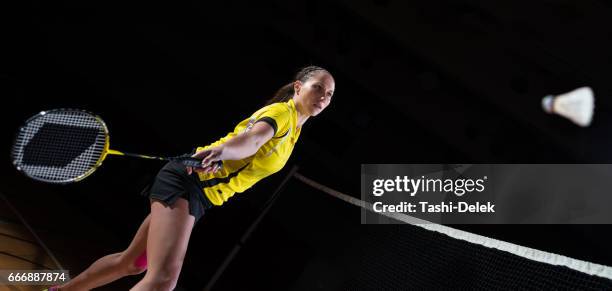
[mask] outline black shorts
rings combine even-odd
[[[141,193],[141,195],[162,202],[166,205],[173,205],[178,198],[182,198],[188,201],[189,205],[189,214],[195,217],[195,223],[203,216],[205,211],[213,206],[213,205],[206,197],[203,191],[203,185],[198,176],[195,172],[188,176],[186,168],[183,164],[176,162],[168,162],[158,173],[154,181],[147,186]]]

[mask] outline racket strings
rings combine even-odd
[[[24,163],[32,165],[51,166],[65,167],[68,164],[89,147],[95,140],[98,131],[96,129],[51,123],[45,123],[24,148]],[[74,139],[74,136],[80,136],[80,139]]]
[[[104,124],[93,116],[86,112],[72,110],[70,111],[61,110],[47,113],[36,117],[20,129],[13,150],[14,159],[17,167],[33,178],[49,182],[69,182],[82,176],[94,169],[104,150],[106,142],[106,132]]]

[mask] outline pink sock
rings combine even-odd
[[[147,264],[147,261],[146,250],[135,260],[134,265],[139,268],[146,268]]]

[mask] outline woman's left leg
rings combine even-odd
[[[128,275],[140,274],[146,270],[146,248],[149,225],[151,215],[148,215],[144,220],[127,249],[122,252],[111,254],[103,257],[94,262],[91,266],[74,278],[65,284],[60,286],[60,290],[88,290],[111,282]]]

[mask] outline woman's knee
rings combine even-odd
[[[142,273],[147,269],[147,260],[146,251],[145,251],[134,259],[133,257],[131,258],[128,256],[122,256],[121,265],[123,270],[125,274],[130,275],[134,275]]]

